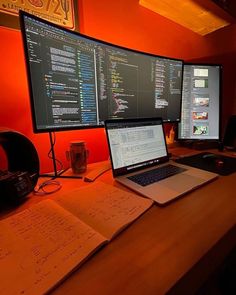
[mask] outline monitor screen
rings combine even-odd
[[[182,108],[181,121],[178,127],[178,139],[219,140],[220,134],[220,96],[221,74],[221,65],[188,64],[184,64],[182,99]]]
[[[163,57],[145,53],[109,44],[63,28],[21,11],[20,16],[21,28],[24,44],[33,118],[34,132],[43,132],[103,126],[105,119],[153,117],[162,117],[164,122],[180,122],[183,60]]]

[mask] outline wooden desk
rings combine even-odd
[[[112,241],[93,256],[51,293],[55,295],[90,294],[97,295],[120,294],[124,295],[179,294],[192,294],[222,262],[226,256],[236,244],[236,194],[235,190],[236,174],[228,176],[221,176],[216,180],[188,194],[163,208],[154,205],[150,209]],[[87,185],[80,180],[60,179],[63,187],[59,194],[64,193],[70,189],[83,185]],[[113,183],[110,170],[98,179],[108,183]],[[41,197],[31,198],[30,203],[35,202]]]

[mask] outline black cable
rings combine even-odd
[[[48,158],[52,160],[53,160],[52,151],[56,143],[56,136],[55,132],[51,133],[53,134],[53,138],[52,145],[48,153]],[[60,166],[58,173],[61,173],[59,172],[63,171],[63,163],[59,160],[55,158],[56,164],[57,162]]]
[[[33,194],[41,195],[45,195],[54,193],[60,190],[62,186],[60,182],[59,181],[50,179],[50,180],[45,181],[38,185],[36,187],[33,192],[35,193]],[[55,189],[48,191],[50,190],[45,190],[45,186],[46,187],[48,186],[56,186],[56,188],[53,188]]]

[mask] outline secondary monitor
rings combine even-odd
[[[103,42],[63,28],[24,12],[20,12],[21,29],[24,43],[25,54],[31,101],[34,132],[44,132],[104,126],[105,119],[153,117],[162,117],[164,122],[180,122],[183,60],[159,56],[129,49]]]
[[[221,67],[220,65],[192,64],[184,64],[182,99],[182,109],[181,122],[179,123],[178,136],[179,139],[196,140],[220,140],[220,109]]]

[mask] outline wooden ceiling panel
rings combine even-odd
[[[234,22],[234,18],[225,11],[210,0],[150,0],[140,0],[139,4],[187,28],[203,36],[212,32],[219,29],[229,25]]]

